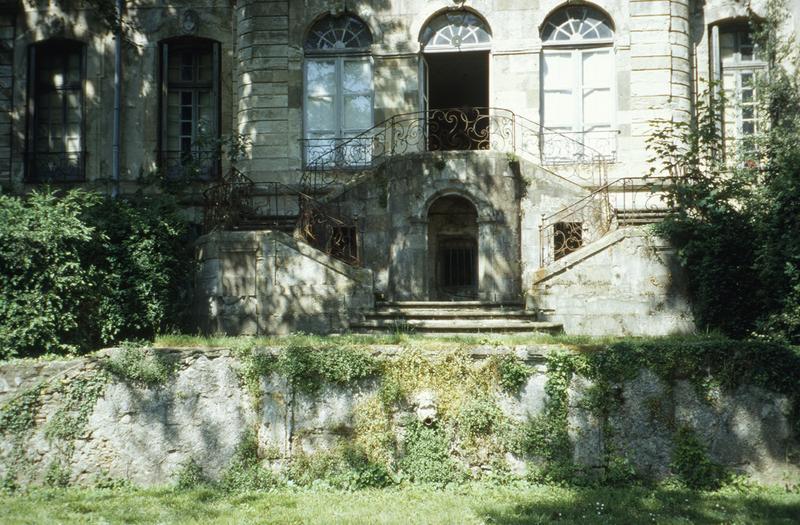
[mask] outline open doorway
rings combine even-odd
[[[425,26],[420,35],[422,53],[420,59],[421,90],[420,95],[422,109],[427,112],[428,150],[452,150],[489,149],[488,134],[489,78],[489,64],[491,44],[491,31],[485,20],[475,12],[465,9],[445,11],[431,19]]]
[[[489,51],[472,51],[467,52],[428,53],[422,58],[426,61],[429,119],[428,149],[432,151],[443,150],[465,150],[488,149],[489,145],[487,138],[488,133],[489,79]]]
[[[435,300],[475,300],[478,296],[478,237],[477,210],[469,200],[459,196],[452,195],[439,198],[430,207],[428,213],[428,258],[430,299]]]
[[[428,84],[428,98],[430,109],[473,108],[484,108],[489,106],[489,51],[472,51],[471,52],[429,53],[425,55],[429,77]]]

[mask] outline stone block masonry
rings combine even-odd
[[[255,348],[252,353],[208,348],[155,350],[160,361],[171,363],[170,373],[155,384],[123,376],[106,365],[125,350],[109,350],[81,359],[47,364],[22,361],[0,365],[0,385],[16,385],[0,399],[0,478],[24,485],[42,483],[54,464],[66,471],[70,484],[91,484],[100,479],[126,479],[138,485],[170,484],[189,461],[196,462],[211,479],[219,478],[231,462],[238,444],[255,429],[261,463],[278,471],[298,454],[311,455],[347,444],[372,443],[364,432],[381,423],[382,403],[387,402],[384,440],[395,444],[388,450],[402,457],[406,429],[418,419],[455,428],[457,437],[470,425],[469,414],[489,414],[489,421],[508,421],[513,428],[552,416],[554,399],[548,397],[549,388],[565,388],[566,426],[574,466],[590,475],[602,472],[610,455],[617,454],[642,476],[659,479],[670,475],[676,429],[690,429],[707,448],[709,459],[764,483],[796,483],[800,476],[795,418],[790,398],[747,383],[725,390],[713,386],[704,394],[686,380],[666,381],[645,368],[613,386],[615,400],[593,400],[613,408],[605,419],[592,411],[586,400],[592,391],[593,381],[578,375],[567,375],[565,384],[550,363],[563,363],[566,348],[555,345],[475,346],[467,350],[440,343],[427,349],[387,345],[361,348],[387,364],[383,374],[338,384],[320,383],[314,391],[301,390],[273,368],[247,380],[253,355],[278,358],[288,350],[279,348]],[[503,389],[496,378],[483,397],[449,382],[456,378],[490,377],[499,359],[513,358],[530,367],[516,390]],[[478,478],[500,467],[487,454],[475,453],[462,436],[451,443],[466,473]],[[500,457],[510,472],[520,475],[543,459],[512,450]],[[384,401],[386,376],[409,390],[396,400]],[[480,440],[483,432],[492,443],[502,425],[491,423],[469,439]]]

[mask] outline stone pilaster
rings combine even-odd
[[[298,146],[290,144],[288,116],[289,88],[288,79],[289,27],[288,16],[289,0],[240,0],[237,6],[236,20],[237,42],[237,64],[238,104],[236,122],[237,131],[248,137],[252,143],[246,160],[240,164],[245,174],[257,181],[276,180],[285,180],[289,171],[289,149]]]
[[[631,104],[631,128],[632,136],[641,140],[636,154],[647,157],[643,141],[652,131],[651,120],[656,119],[678,120],[689,119],[691,108],[691,82],[689,16],[689,0],[630,0]]]

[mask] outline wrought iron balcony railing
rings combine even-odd
[[[85,152],[27,152],[26,157],[26,173],[25,178],[26,182],[40,183],[45,182],[65,183],[74,182],[81,182],[85,180]]]
[[[546,128],[509,110],[500,108],[455,108],[398,114],[355,136],[343,138],[316,138],[303,140],[303,151],[305,162],[304,185],[309,188],[318,189],[331,183],[335,179],[320,173],[330,171],[361,170],[376,166],[389,157],[426,151],[489,150],[524,156],[543,166],[582,166],[616,161],[617,134],[615,130],[576,132],[562,132]],[[596,171],[575,169],[575,173],[583,173],[583,178],[597,175]],[[588,181],[600,186],[603,180]]]

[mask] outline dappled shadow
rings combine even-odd
[[[372,280],[371,272],[348,265],[314,248],[308,244],[279,231],[260,231],[256,232],[217,232],[201,239],[198,250],[201,264],[197,310],[199,319],[206,331],[240,335],[284,334],[295,331],[325,333],[343,331],[358,312],[373,307]]]
[[[393,300],[426,300],[434,298],[435,258],[431,258],[428,209],[437,199],[448,196],[465,198],[477,209],[478,297],[483,300],[498,301],[520,301],[522,295],[520,205],[522,181],[505,154],[488,151],[447,152],[411,153],[394,158],[380,167],[372,177],[368,177],[346,189],[338,198],[343,208],[360,217],[363,230],[364,265],[372,269],[376,277],[376,291]]]
[[[540,523],[673,523],[725,523],[744,522],[795,523],[800,513],[800,500],[796,495],[783,498],[773,496],[768,498],[747,492],[739,494],[729,492],[722,496],[711,493],[694,492],[689,490],[657,488],[652,489],[635,487],[627,489],[601,489],[579,488],[571,489],[568,497],[560,498],[547,497],[543,490],[541,498],[503,506],[489,506],[477,512],[488,522],[503,525],[518,525]]]

